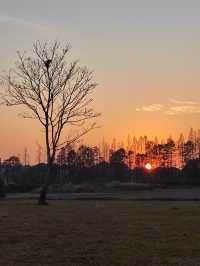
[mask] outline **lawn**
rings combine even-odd
[[[17,265],[21,266],[26,265],[56,265],[60,266],[65,265],[110,265],[139,265],[143,266],[154,265],[191,265],[193,266],[200,265],[200,202],[184,202],[150,201],[112,200],[99,200],[50,201],[49,206],[37,206],[34,201],[9,200],[0,201],[0,265],[4,266],[9,265]]]

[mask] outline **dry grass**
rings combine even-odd
[[[9,265],[17,265],[21,266],[26,265],[93,265],[129,265],[166,265],[200,265],[200,202],[150,202],[116,201],[51,201],[49,206],[43,207],[39,207],[32,201],[11,201],[0,201],[0,265],[4,266]]]

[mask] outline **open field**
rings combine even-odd
[[[0,201],[0,265],[17,265],[21,266],[26,265],[56,265],[60,266],[65,265],[140,265],[191,265],[193,266],[200,265],[200,201],[169,202],[165,201],[134,201],[128,200],[124,201],[116,200],[112,201],[108,200],[81,200],[51,201],[49,206],[40,207],[36,205],[35,201],[29,200],[19,200],[17,201],[11,200]]]
[[[181,187],[167,188],[160,188],[152,187],[152,189],[148,188],[140,187],[137,186],[132,188],[132,190],[127,190],[120,188],[120,190],[114,189],[112,191],[96,192],[92,192],[70,193],[72,192],[64,193],[56,192],[52,193],[52,192],[48,193],[48,198],[52,200],[56,200],[60,199],[64,200],[85,199],[83,200],[90,199],[98,200],[96,199],[131,200],[163,200],[190,201],[200,201],[200,187],[191,187],[185,188]],[[7,195],[7,199],[24,199],[22,200],[30,199],[35,200],[39,197],[39,193],[11,193]]]

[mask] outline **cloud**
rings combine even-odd
[[[168,108],[169,109],[165,111],[165,114],[172,115],[189,114],[199,114],[200,112],[200,106],[198,105],[192,106],[194,105],[181,105],[177,106],[173,106]]]
[[[4,24],[2,23],[8,24],[12,24],[21,26],[31,28],[37,30],[46,30],[50,28],[46,25],[44,25],[30,21],[26,20],[22,18],[10,16],[4,15],[0,15],[0,25],[1,23]]]
[[[193,101],[182,100],[170,99],[170,103],[177,105],[198,105],[198,103]]]
[[[170,99],[169,102],[169,104],[165,106],[162,104],[153,104],[136,108],[136,111],[139,112],[157,112],[159,111],[166,115],[185,115],[200,114],[200,105],[198,102],[187,100],[182,100]]]
[[[153,112],[160,111],[163,107],[163,105],[159,104],[152,104],[147,106],[143,106],[140,108],[136,108],[137,113],[138,112],[142,111],[149,112]]]

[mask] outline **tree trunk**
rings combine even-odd
[[[47,167],[48,167],[47,169],[47,173],[44,184],[40,192],[40,194],[38,202],[39,205],[48,205],[47,200],[47,198],[48,188],[51,181],[52,172],[52,168],[53,168],[51,163],[49,163]]]
[[[48,205],[47,200],[48,185],[45,184],[42,188],[40,194],[38,202],[39,205]]]
[[[49,142],[49,126],[48,115],[49,114],[45,113],[46,120],[45,133],[46,146],[47,158],[47,175],[45,177],[44,184],[41,190],[38,202],[39,205],[48,205],[47,200],[47,194],[49,185],[51,178],[51,173],[52,169],[53,161],[51,157],[50,147]]]

